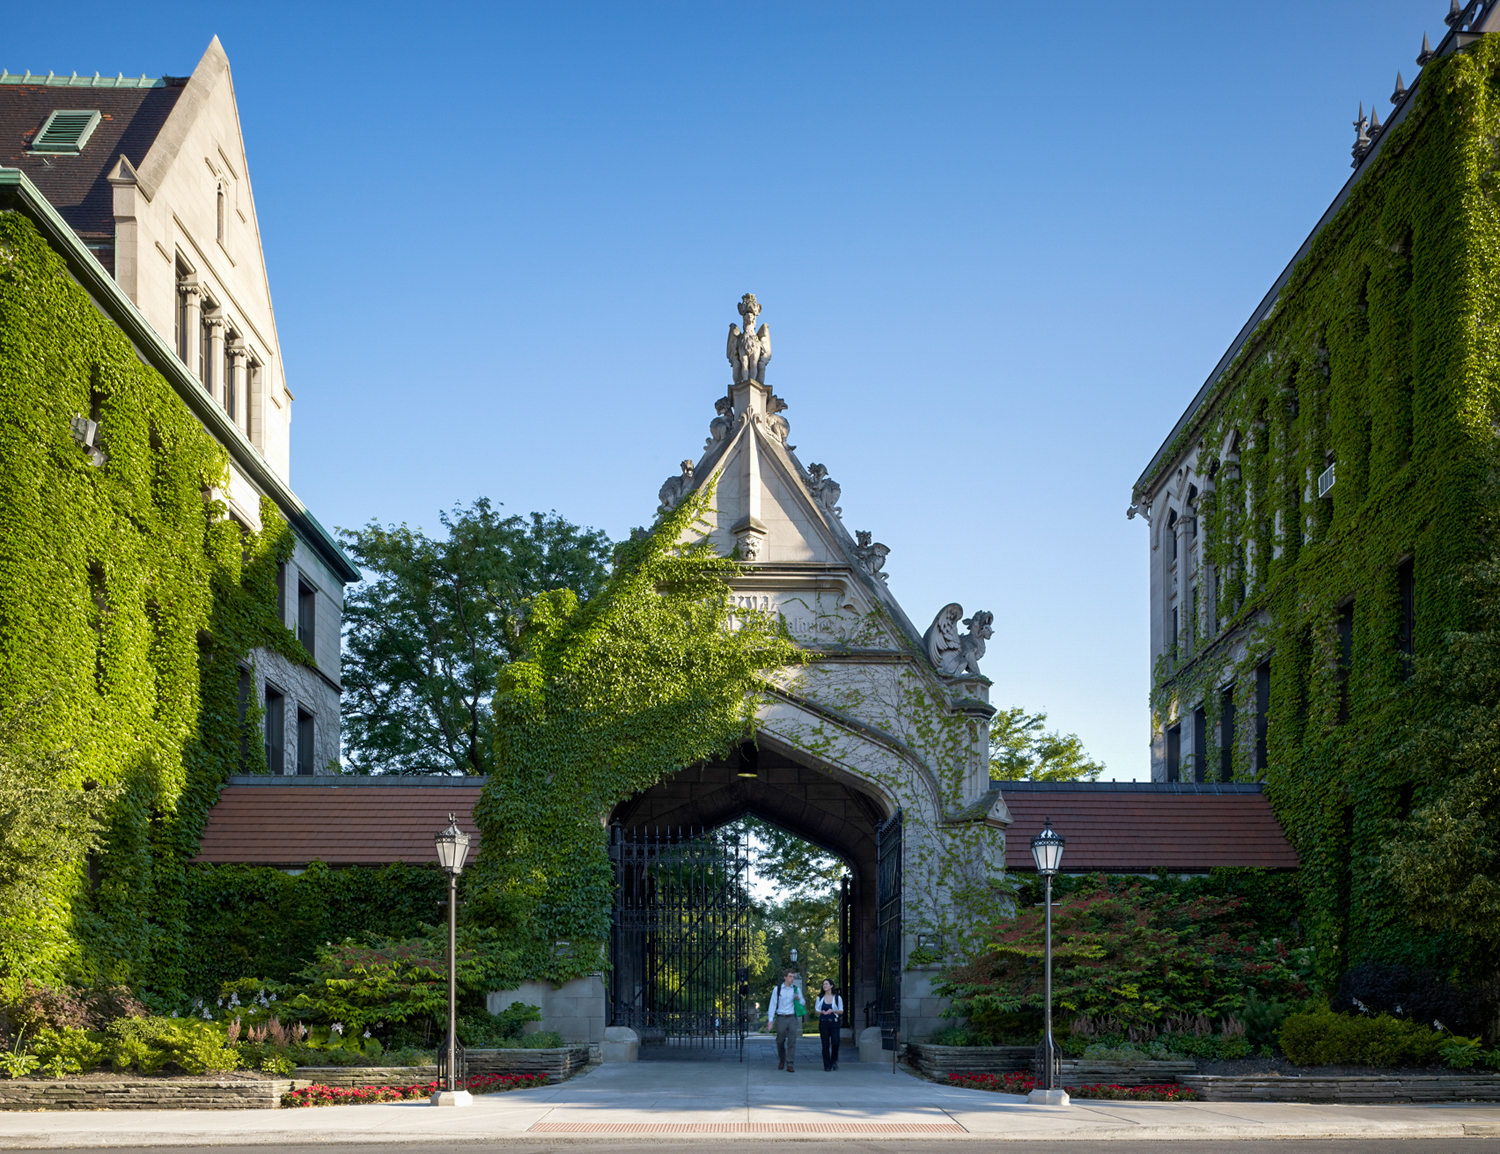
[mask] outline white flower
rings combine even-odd
[[[340,1036],[342,1036],[344,1032],[344,1027],[342,1023],[334,1022],[330,1028],[332,1032]]]
[[[176,1018],[179,1016],[178,1011],[174,1009],[171,1012],[171,1018]]]
[[[269,1002],[274,1002],[277,1000],[277,996],[274,994],[269,995]]]
[[[362,1036],[365,1038],[369,1038],[372,1036],[370,1031],[367,1027]]]
[[[212,1014],[206,1007],[202,1013],[203,1020],[210,1021],[212,1020]]]
[[[224,1004],[224,1000],[221,996],[217,1001],[218,1007],[222,1008]]]
[[[233,992],[230,997],[229,1005],[232,1007],[238,1007],[240,1003],[237,992]]]

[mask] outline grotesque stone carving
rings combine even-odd
[[[962,623],[970,628],[963,636],[958,633],[958,626],[963,613],[962,605],[951,603],[941,609],[924,635],[923,642],[929,658],[938,672],[949,676],[980,675],[978,664],[985,654],[987,640],[993,636],[993,614],[988,611],[977,611],[972,617],[963,619]]]
[[[726,439],[733,428],[732,400],[728,396],[720,398],[715,404],[716,417],[711,420],[709,431],[710,435],[704,444],[705,450]]]
[[[670,477],[664,482],[659,491],[659,512],[668,511],[676,507],[693,487],[693,461],[684,459],[681,463],[681,475]]]
[[[768,413],[767,424],[771,432],[782,444],[786,444],[790,431],[789,421],[780,415],[789,405],[781,398],[773,394],[767,405]]]
[[[760,559],[763,544],[763,540],[760,534],[755,532],[747,532],[738,537],[738,545],[742,559],[748,562],[754,562]]]
[[[762,325],[757,332],[754,320],[762,310],[753,294],[746,293],[737,307],[744,324],[744,331],[738,325],[730,324],[727,348],[727,356],[732,368],[734,384],[753,381],[763,384],[765,369],[772,355],[768,325]]]
[[[812,463],[807,467],[810,475],[809,487],[816,500],[831,515],[841,515],[841,508],[837,504],[841,496],[841,487],[829,477],[827,467],[817,463]]]
[[[856,532],[857,542],[855,555],[871,575],[887,582],[889,575],[881,570],[890,551],[888,547],[881,543],[872,542],[872,532],[861,530]]]

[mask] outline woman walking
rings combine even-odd
[[[841,1018],[844,1006],[832,980],[825,978],[815,1004],[819,1017],[819,1029],[823,1063],[825,1071],[837,1070],[840,1044]]]

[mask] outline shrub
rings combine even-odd
[[[463,1016],[458,1019],[458,1034],[467,1046],[482,1048],[504,1047],[518,1043],[523,1038],[525,1025],[543,1020],[540,1007],[519,1002],[510,1003],[498,1016],[484,1011]]]
[[[1450,1038],[1422,1024],[1385,1015],[1351,1015],[1335,1013],[1324,1004],[1306,1012],[1289,1015],[1282,1026],[1280,1037],[1281,1046],[1288,1059],[1299,1065],[1331,1065],[1390,1066],[1434,1064]]]
[[[1487,1016],[1483,1000],[1448,981],[1442,973],[1431,969],[1413,969],[1403,964],[1364,959],[1345,973],[1334,997],[1330,999],[1330,1009],[1339,1013],[1388,1014],[1465,1035],[1476,1035],[1482,1032]]]
[[[50,1077],[61,1078],[71,1074],[87,1073],[100,1063],[104,1051],[98,1036],[82,1029],[66,1027],[60,1028],[44,1027],[37,1031],[31,1043],[31,1052],[39,1061],[41,1070]]]
[[[1054,991],[1059,1005],[1080,1015],[1108,1015],[1124,1029],[1155,1026],[1173,1014],[1217,1018],[1240,1011],[1250,990],[1268,997],[1306,996],[1304,984],[1290,953],[1278,939],[1262,939],[1240,910],[1240,899],[1199,893],[1187,896],[1146,887],[1139,880],[1099,877],[1064,898],[1054,912]],[[1011,919],[990,929],[987,949],[945,973],[937,992],[954,998],[953,1013],[968,1018],[970,1031],[992,1038],[1013,1032],[1019,1023],[1039,1019],[1042,995],[1042,911],[1024,907]]]
[[[103,1037],[111,1064],[118,1070],[133,1068],[144,1073],[152,1073],[171,1065],[190,1074],[238,1069],[241,1064],[239,1051],[226,1035],[224,1028],[215,1023],[198,1020],[150,1017],[121,1019],[111,1024]]]
[[[1082,1099],[1106,1099],[1144,1101],[1193,1101],[1200,1097],[1197,1091],[1185,1085],[1171,1084],[1136,1086],[1123,1086],[1115,1084],[1096,1084],[1065,1088],[1069,1096]]]

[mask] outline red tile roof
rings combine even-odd
[[[0,85],[0,165],[21,169],[81,238],[114,238],[113,191],[106,177],[123,153],[138,168],[183,90],[184,80],[174,79],[160,87],[126,88],[52,86],[42,83]],[[40,156],[26,150],[51,112],[64,109],[99,110],[104,117],[79,154]]]
[[[240,778],[231,779],[211,812],[195,862],[263,864],[299,868],[316,859],[334,865],[407,863],[436,864],[433,836],[447,825],[449,811],[457,814],[460,828],[471,835],[470,862],[478,855],[480,837],[471,815],[479,796],[482,778],[415,781],[409,778]]]
[[[1154,786],[1144,783],[1005,783],[999,787],[1013,819],[1006,832],[1006,868],[1020,872],[1035,872],[1029,843],[1050,816],[1053,828],[1067,840],[1062,865],[1064,873],[1110,872],[1147,873],[1162,869],[1175,873],[1203,873],[1214,867],[1256,867],[1280,870],[1297,869],[1298,859],[1264,794],[1252,786]]]

